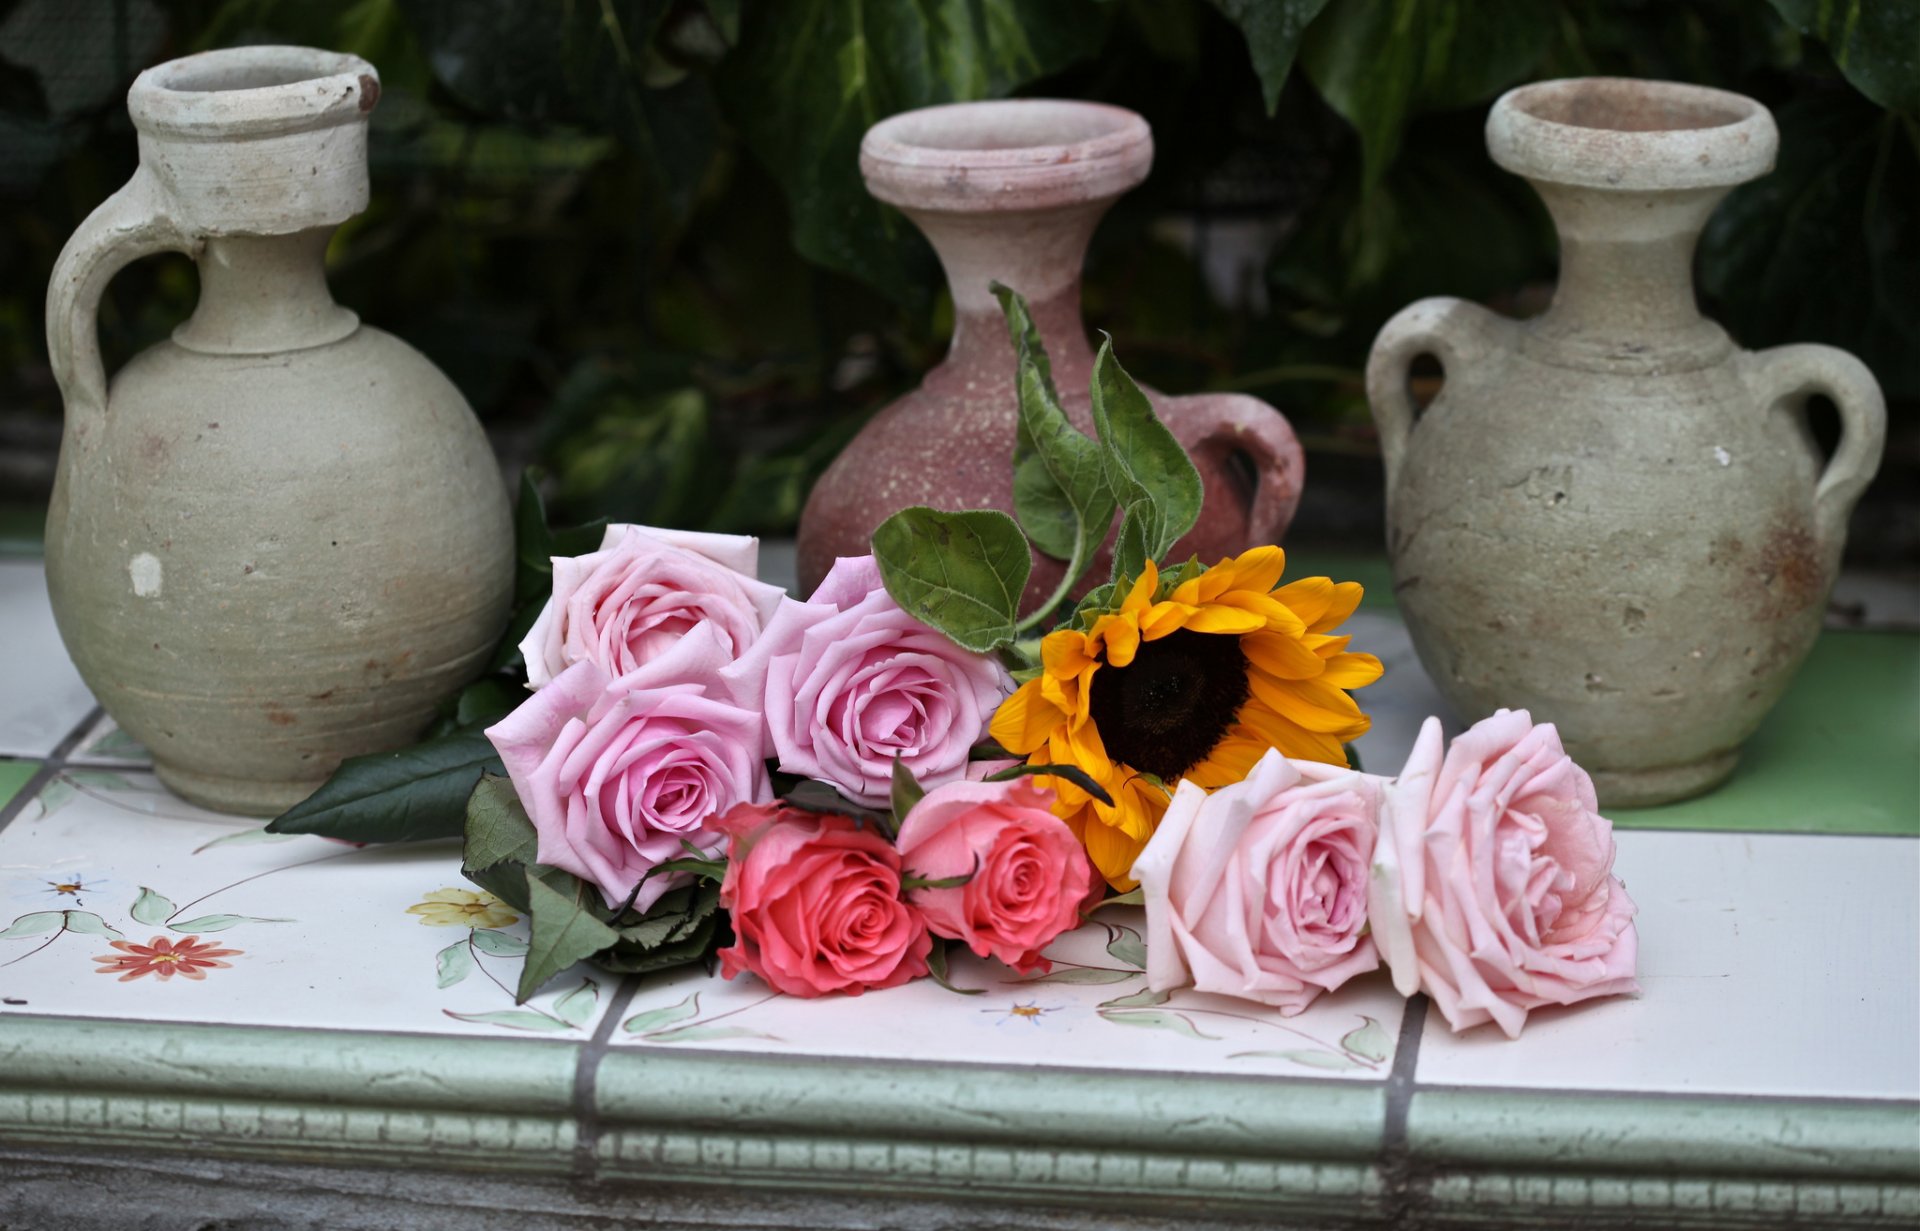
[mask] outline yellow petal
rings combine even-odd
[[[1185,620],[1184,626],[1187,630],[1200,633],[1241,635],[1259,631],[1267,627],[1268,622],[1263,614],[1233,606],[1213,604],[1201,608]]]
[[[1041,696],[1038,679],[1024,684],[1000,704],[991,720],[989,731],[993,739],[1003,747],[1019,755],[1026,755],[1046,744],[1051,731],[1064,725],[1068,715]]]
[[[1327,660],[1327,666],[1321,680],[1334,688],[1351,689],[1366,686],[1378,680],[1383,675],[1383,666],[1378,658],[1370,654],[1350,653],[1340,653]]]
[[[1358,582],[1342,582],[1334,585],[1332,595],[1326,610],[1317,618],[1308,622],[1309,632],[1324,633],[1336,627],[1350,617],[1359,604],[1364,592],[1363,587]]]
[[[1367,721],[1352,698],[1339,689],[1328,686],[1320,680],[1280,680],[1259,671],[1249,673],[1248,680],[1254,696],[1286,719],[1310,731],[1349,737],[1367,729]]]
[[[1275,591],[1275,597],[1295,611],[1304,624],[1311,624],[1320,619],[1331,606],[1334,593],[1334,584],[1330,578],[1322,576],[1299,579]]]
[[[1326,669],[1326,662],[1301,641],[1285,634],[1262,632],[1243,637],[1239,644],[1254,668],[1265,671],[1281,679],[1304,679],[1320,675]]]
[[[1292,609],[1269,594],[1236,589],[1221,596],[1216,601],[1216,605],[1246,611],[1259,616],[1263,627],[1295,637],[1306,636],[1306,626]]]
[[[1042,664],[1047,673],[1062,678],[1076,678],[1098,661],[1092,655],[1088,635],[1072,629],[1061,629],[1047,635],[1042,642]]]
[[[1103,644],[1105,660],[1110,666],[1123,667],[1131,663],[1137,650],[1140,639],[1140,630],[1135,616],[1130,613],[1102,615],[1094,624],[1091,636],[1094,641]]]
[[[1259,702],[1250,702],[1241,711],[1242,730],[1288,757],[1339,765],[1348,764],[1340,738],[1333,735],[1309,731],[1289,721]]]
[[[1231,733],[1221,739],[1202,762],[1186,771],[1184,777],[1202,787],[1212,790],[1243,781],[1270,747],[1269,743],[1250,734],[1235,735]]]

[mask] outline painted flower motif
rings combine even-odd
[[[425,894],[422,901],[407,908],[407,913],[417,915],[421,924],[426,926],[471,928],[476,929],[506,927],[518,921],[518,916],[495,896],[487,892],[447,887]]]
[[[46,870],[15,878],[10,883],[13,890],[20,895],[47,902],[52,908],[87,905],[87,896],[100,894],[113,884],[108,878],[81,870],[67,868]]]
[[[193,981],[204,981],[206,969],[229,968],[231,963],[219,959],[240,955],[245,951],[217,947],[194,936],[172,939],[162,936],[156,936],[146,945],[124,940],[109,942],[116,954],[98,955],[91,959],[102,964],[95,973],[119,975],[118,982],[128,982],[152,973],[164,982],[177,974]]]
[[[1378,680],[1382,666],[1373,655],[1346,652],[1350,638],[1329,633],[1355,610],[1363,592],[1360,584],[1314,577],[1279,586],[1286,557],[1277,546],[1254,548],[1162,590],[1159,572],[1151,561],[1117,608],[1094,615],[1088,627],[1057,629],[1042,642],[1042,671],[999,706],[990,729],[995,741],[1034,764],[1074,764],[1104,786],[1115,802],[1103,805],[1069,781],[1044,779],[1058,794],[1057,812],[1080,837],[1099,872],[1118,890],[1133,888],[1130,870],[1168,806],[1171,786],[1183,778],[1209,790],[1241,781],[1270,748],[1300,760],[1346,765],[1343,744],[1368,731],[1370,721],[1347,692]]]

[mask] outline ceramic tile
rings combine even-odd
[[[110,716],[102,714],[94,725],[69,754],[66,759],[68,763],[87,766],[133,768],[148,768],[153,763],[150,752],[118,727]]]
[[[1400,772],[1427,716],[1439,716],[1449,738],[1463,727],[1422,667],[1404,624],[1394,611],[1362,609],[1349,618],[1337,632],[1352,635],[1351,650],[1375,654],[1383,663],[1382,679],[1354,693],[1357,701],[1373,722],[1371,728],[1354,745],[1367,772],[1391,776]]]
[[[363,848],[319,838],[269,836],[256,824],[202,811],[166,793],[148,773],[68,766],[0,832],[0,1012],[456,1034],[529,1034],[574,1039],[587,1038],[618,980],[582,967],[564,974],[528,1006],[516,1009],[511,996],[527,941],[526,924],[504,908],[474,916],[455,903],[414,909],[444,889],[469,902],[479,892],[461,877],[457,842]],[[116,939],[151,948],[158,937],[173,945],[188,939],[217,964],[165,980],[152,972],[124,981],[94,958],[139,956],[109,946]]]
[[[0,759],[0,809],[4,807],[41,767],[38,762],[23,760]]]
[[[7,683],[0,691],[0,755],[44,756],[53,751],[94,707],[93,699],[72,665],[59,636],[48,601],[43,567],[39,561],[0,561],[0,675]]]
[[[1639,907],[1641,995],[1535,1013],[1518,1041],[1510,1042],[1490,1027],[1453,1037],[1437,1015],[1429,1017],[1416,1070],[1419,1083],[1721,1094],[1916,1099],[1920,1093],[1920,842],[1898,838],[1636,832],[1618,834],[1617,869]]]
[[[851,998],[838,996],[806,1001],[787,998],[747,975],[730,981],[696,970],[663,976],[643,984],[612,1036],[613,1045],[805,1055],[1188,1072],[1381,1079],[1390,1071],[1403,1004],[1379,974],[1356,980],[1289,1019],[1259,1005],[1186,991],[1163,997],[1146,990],[1139,940],[1145,918],[1140,910],[1120,908],[1060,940],[1047,951],[1057,964],[1049,974],[1024,978],[1001,964],[957,954],[951,981],[980,994],[963,996],[927,980]]]

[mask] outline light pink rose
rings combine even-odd
[[[703,620],[712,623],[721,634],[730,659],[746,651],[785,598],[781,589],[756,580],[758,544],[754,538],[616,524],[608,526],[599,551],[578,557],[553,559],[552,597],[520,646],[531,687],[538,690],[574,663],[591,660],[610,676],[619,677],[647,664]]]
[[[1319,995],[1379,966],[1373,944],[1366,938],[1367,878],[1376,832],[1381,780],[1339,767],[1292,762],[1270,749],[1242,781],[1210,793],[1182,780],[1154,835],[1131,869],[1142,888],[1147,914],[1148,982],[1155,991],[1186,987],[1267,1003],[1291,1017]]]
[[[994,708],[1012,688],[1007,672],[991,657],[969,652],[907,614],[885,591],[873,558],[840,558],[807,603],[785,602],[751,650],[724,673],[739,704],[763,698],[771,751],[785,772],[826,781],[857,802],[880,807],[889,799],[893,763],[897,757],[929,788],[963,776],[970,748],[983,738]]]
[[[566,870],[598,887],[609,906],[620,906],[655,865],[684,855],[683,839],[712,855],[725,841],[707,822],[743,802],[763,802],[772,797],[761,753],[760,716],[709,691],[708,682],[729,657],[718,629],[707,623],[646,666],[616,682],[593,660],[575,663],[487,731],[538,834],[538,862]],[[642,911],[686,879],[686,873],[667,873],[646,878],[634,903]]]
[[[1064,822],[1050,812],[1054,796],[1023,779],[1000,783],[957,781],[933,789],[909,810],[895,842],[909,875],[932,881],[973,874],[963,886],[910,888],[907,897],[935,935],[964,942],[978,956],[996,958],[1024,974],[1052,968],[1039,950],[1080,923],[1080,910],[1095,880],[1081,844]]]
[[[1458,736],[1443,757],[1440,723],[1429,718],[1401,775],[1388,789],[1373,869],[1371,911],[1374,938],[1402,995],[1426,991],[1456,1033],[1491,1020],[1517,1038],[1533,1008],[1637,990],[1635,906],[1611,871],[1615,851],[1610,823],[1599,814],[1591,778],[1566,755],[1552,724],[1534,725],[1526,712],[1501,710]]]
[[[927,973],[932,942],[921,916],[901,899],[901,857],[894,847],[871,825],[860,827],[847,817],[817,814],[776,805],[736,807],[714,825],[732,838],[719,901],[729,912],[736,943],[718,952],[723,974],[729,979],[748,971],[786,995],[810,998],[837,992],[853,995],[898,985]]]

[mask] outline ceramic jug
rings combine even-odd
[[[366,132],[380,89],[374,68],[356,57],[305,48],[257,46],[192,55],[142,72],[128,94],[141,152],[138,171],[79,227],[58,258],[47,300],[48,343],[67,418],[46,534],[48,580],[58,627],[83,678],[116,722],[151,751],[161,780],[186,799],[223,811],[271,815],[308,795],[344,757],[409,743],[432,718],[436,704],[479,672],[509,613],[513,544],[508,496],[486,438],[458,390],[419,353],[332,302],[322,264],[331,231],[367,206]],[[198,265],[201,297],[191,318],[107,381],[96,340],[95,311],[108,280],[128,261],[165,250],[190,254]]]
[[[1731,773],[1740,747],[1781,695],[1818,634],[1853,506],[1878,466],[1884,435],[1884,402],[1873,376],[1851,355],[1824,345],[1794,345],[1748,353],[1697,310],[1690,272],[1696,237],[1730,187],[1770,171],[1779,139],[1771,115],[1756,101],[1714,89],[1623,79],[1579,79],[1524,85],[1496,101],[1486,127],[1493,160],[1532,183],[1560,234],[1560,278],[1548,312],[1516,322],[1455,299],[1421,300],[1387,322],[1373,348],[1366,381],[1386,463],[1390,552],[1397,600],[1425,668],[1466,719],[1511,706],[1557,724],[1570,754],[1593,774],[1602,804],[1623,807],[1671,801],[1711,789]],[[1813,393],[1832,399],[1842,425],[1837,451],[1825,458],[1810,435],[1803,408]],[[1408,393],[1409,365],[1422,354],[1437,358],[1445,377],[1436,399],[1419,413]]]
[[[1113,106],[1057,100],[1007,100],[947,105],[903,113],[873,126],[862,141],[861,168],[871,195],[900,209],[930,239],[944,267],[954,306],[954,331],[948,355],[916,389],[878,413],[826,471],[811,493],[799,529],[798,569],[803,592],[817,584],[836,556],[866,554],[873,529],[901,507],[1012,509],[1011,459],[1017,427],[1016,356],[991,282],[1000,281],[1023,294],[1047,350],[1064,409],[1080,430],[1093,433],[1088,386],[1094,357],[1080,315],[1080,268],[1095,226],[1113,201],[1146,178],[1153,156],[1152,134],[1140,115]],[[1257,399],[1235,393],[1172,398],[1147,389],[1158,414],[1192,456],[1206,487],[1201,519],[1171,551],[1176,560],[1195,553],[1209,563],[1250,546],[1279,541],[1299,500],[1305,459],[1282,414]],[[1063,563],[1037,554],[1024,602],[1029,609],[1054,591]],[[1086,582],[1105,578],[1110,559],[1103,550]]]

